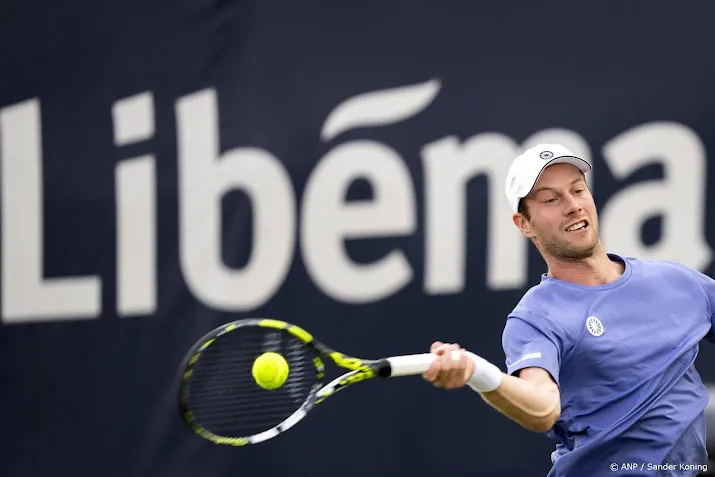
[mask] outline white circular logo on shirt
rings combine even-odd
[[[601,336],[604,331],[603,325],[599,319],[593,316],[587,318],[586,326],[590,334],[594,336]]]

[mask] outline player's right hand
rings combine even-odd
[[[434,362],[428,370],[423,374],[423,378],[437,387],[445,389],[454,389],[459,388],[465,385],[474,372],[474,362],[469,358],[464,349],[457,344],[451,344],[443,343],[438,341],[432,344],[430,351],[437,356]]]

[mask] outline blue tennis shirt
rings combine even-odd
[[[651,476],[695,476],[706,462],[704,410],[708,401],[708,394],[694,366],[700,340],[706,338],[715,344],[715,281],[701,273],[674,262],[637,260],[610,254],[611,260],[625,262],[625,271],[616,281],[600,286],[582,286],[543,275],[540,283],[527,292],[507,318],[502,336],[508,373],[512,374],[525,367],[540,367],[549,372],[560,388],[562,411],[559,419],[547,435],[558,443],[551,457],[553,465],[548,477]]]

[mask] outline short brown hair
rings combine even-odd
[[[518,213],[522,214],[527,220],[530,220],[530,214],[528,206],[525,200],[524,199],[520,199],[518,207]]]

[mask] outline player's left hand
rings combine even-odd
[[[467,355],[464,349],[455,343],[451,344],[443,343],[438,341],[432,344],[430,351],[438,357],[428,370],[423,374],[423,378],[437,387],[445,389],[456,389],[465,385],[474,372],[474,362]]]

